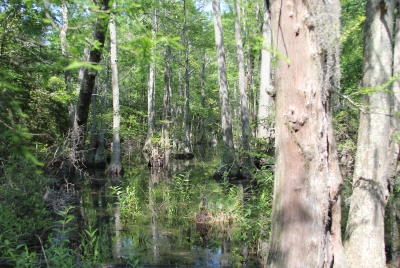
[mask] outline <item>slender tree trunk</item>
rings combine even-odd
[[[396,180],[396,176],[398,176],[398,162],[400,146],[398,141],[396,138],[392,139],[397,135],[392,135],[391,149],[393,154],[392,157],[393,164],[392,169],[392,175],[390,181],[390,188],[392,196],[389,201],[390,202],[391,220],[390,224],[391,228],[391,234],[390,239],[392,240],[387,243],[391,245],[392,253],[391,252],[392,265],[400,266],[398,253],[399,245],[398,213],[397,206],[398,199],[397,188],[399,186]],[[393,76],[397,78],[400,74],[400,1],[398,0],[395,2],[397,13],[395,20],[394,48],[393,67]],[[400,81],[398,78],[392,85],[393,96],[391,125],[392,131],[394,133],[399,133],[400,123],[399,113],[400,111]]]
[[[366,20],[364,38],[363,71],[362,87],[372,89],[371,94],[364,94],[362,100],[365,111],[361,113],[355,168],[353,178],[353,190],[344,244],[349,267],[385,267],[386,263],[384,236],[384,223],[385,209],[389,196],[388,185],[392,171],[392,156],[390,143],[391,136],[390,107],[392,103],[390,93],[383,86],[391,78],[393,57],[392,50],[392,36],[394,4],[392,0],[368,0],[366,6]]]
[[[106,113],[108,104],[108,92],[110,71],[109,62],[110,64],[108,56],[105,61],[105,66],[106,78],[104,83],[103,100],[103,108],[99,133],[99,144],[97,149],[94,161],[95,168],[96,167],[104,168],[106,166],[105,147],[105,125],[104,121],[103,114]]]
[[[247,75],[246,79],[247,83],[247,90],[249,94],[249,111],[250,109],[249,115],[252,121],[254,126],[251,131],[252,131],[254,137],[258,136],[257,135],[257,122],[258,116],[257,112],[258,102],[258,87],[257,89],[254,82],[255,70],[255,57],[253,51],[253,46],[252,42],[248,42],[248,46],[247,50],[248,54]],[[259,19],[259,5],[260,4],[256,3],[256,8],[254,12],[256,15],[256,23]],[[257,35],[257,23],[251,25],[252,30],[254,35]],[[247,38],[249,38],[249,29],[248,24],[245,20],[244,29],[246,29],[245,33],[247,33]],[[246,8],[244,13],[248,16]],[[246,5],[248,5],[248,1],[246,1]]]
[[[232,178],[237,176],[239,168],[235,158],[232,127],[232,121],[231,110],[228,93],[228,85],[227,81],[225,57],[222,26],[220,7],[220,3],[219,0],[213,0],[212,4],[214,16],[214,24],[217,58],[219,81],[220,88],[219,91],[221,107],[221,112],[222,132],[224,147],[221,162],[214,176],[217,177],[221,177],[227,173],[228,177]]]
[[[113,132],[112,155],[112,159],[108,169],[107,173],[112,174],[123,174],[124,172],[122,165],[121,159],[120,138],[119,131],[120,133],[120,116],[119,93],[118,68],[117,51],[117,42],[116,23],[116,19],[115,15],[112,11],[110,14],[110,42],[111,62],[112,84],[113,106]],[[116,0],[113,0],[113,9],[116,10]]]
[[[191,130],[190,111],[190,104],[189,106],[190,98],[190,89],[189,85],[190,79],[189,68],[189,38],[187,32],[187,20],[186,15],[187,17],[186,4],[186,0],[183,0],[183,10],[184,16],[183,33],[183,37],[185,44],[184,43],[185,49],[185,77],[184,75],[185,83],[185,88],[184,92],[185,98],[184,122],[185,126],[184,153],[192,153],[191,139],[191,135],[190,130]]]
[[[253,165],[250,154],[250,133],[249,114],[247,94],[246,83],[245,67],[244,60],[245,62],[244,55],[243,44],[241,31],[240,20],[240,0],[236,0],[235,3],[236,16],[235,25],[235,36],[237,49],[238,65],[238,73],[239,75],[238,84],[240,95],[241,120],[242,124],[242,145],[244,153],[243,161],[242,165],[245,169],[242,172],[245,177],[251,177],[250,169]]]
[[[170,122],[169,123],[170,118],[168,117],[170,109],[170,100],[169,96],[170,82],[170,75],[169,77],[170,70],[169,61],[170,53],[170,49],[168,45],[165,48],[165,55],[164,59],[165,63],[164,72],[164,90],[163,103],[162,126],[162,139],[161,141],[162,147],[164,151],[164,166],[167,166],[171,149],[170,146],[170,140],[169,136]]]
[[[154,152],[153,144],[152,139],[156,131],[155,126],[155,59],[153,58],[150,64],[149,72],[148,89],[148,131],[146,141],[143,149],[143,153],[145,157],[148,164],[152,166],[152,158],[158,154],[158,152]],[[157,19],[157,9],[154,9],[152,35],[153,47],[155,44],[156,37]],[[156,49],[152,48],[152,57],[154,57],[155,50]]]
[[[203,52],[203,56],[201,74],[201,105],[203,109],[204,112],[205,110],[206,93],[205,90],[205,79],[206,59],[206,52],[204,47]],[[205,117],[203,113],[200,119],[200,135],[199,142],[202,147],[200,148],[204,148],[203,144],[205,144],[207,139],[205,133]],[[203,0],[202,4],[203,6],[202,10],[202,14],[205,18],[205,8],[206,4],[205,0]],[[204,23],[202,27],[203,35],[205,32],[205,24]]]
[[[205,87],[205,79],[206,59],[206,54],[204,51],[203,56],[203,58],[201,76],[201,105],[203,109],[204,111],[205,109],[205,102],[206,98]],[[202,144],[206,143],[205,126],[205,117],[203,114],[200,120],[200,143]]]
[[[395,266],[393,267],[398,267],[400,263],[399,262],[398,250],[399,246],[399,240],[400,236],[399,236],[398,215],[398,210],[395,198],[399,198],[395,195],[396,196],[390,199],[389,207],[390,217],[389,215],[390,223],[389,221],[390,227],[390,237],[388,243],[390,245],[391,249],[391,263]]]
[[[174,102],[173,95],[172,87],[170,86],[168,89],[169,98],[170,102],[170,108],[171,120],[170,118],[172,128],[173,130],[171,131],[172,147],[172,151],[175,152],[176,152],[177,148],[176,135],[176,127],[177,109],[176,102]],[[170,65],[168,76],[169,74],[169,84],[171,85],[171,76],[172,70]]]
[[[75,111],[75,107],[73,101],[71,100],[68,105],[68,108],[70,120],[70,149],[68,157],[69,164],[72,165],[77,159],[76,150],[78,149],[76,148],[79,138],[78,127],[76,123],[75,116],[76,112]],[[67,43],[68,21],[68,8],[66,2],[62,0],[62,25],[60,33],[61,52],[63,57],[65,61],[64,66],[68,66],[68,53],[67,49],[68,45]],[[64,70],[64,76],[66,87],[66,91],[68,92],[72,89],[70,88],[71,80],[71,76],[69,70]]]
[[[270,246],[267,267],[346,267],[341,235],[340,187],[342,182],[338,162],[332,122],[330,103],[330,93],[339,79],[340,1],[336,0],[326,1],[272,0],[271,10],[275,49],[283,54],[277,60],[276,77],[275,81],[276,91],[276,162]]]
[[[96,152],[96,149],[98,145],[97,121],[97,104],[96,106],[97,98],[97,90],[95,86],[94,91],[92,97],[92,121],[90,133],[90,142],[88,152],[88,157],[86,161],[85,165],[89,166],[93,166],[94,164],[94,160]]]
[[[261,63],[260,90],[259,96],[258,119],[258,126],[257,135],[259,138],[263,138],[267,139],[271,142],[273,137],[272,134],[271,124],[268,122],[268,118],[270,117],[273,112],[273,108],[274,102],[273,97],[275,94],[274,90],[271,84],[271,52],[270,54],[272,37],[271,27],[270,8],[269,0],[264,0],[264,15],[262,31],[263,37],[263,47],[261,51]]]
[[[86,135],[86,131],[90,104],[93,91],[95,84],[95,80],[98,72],[92,69],[85,68],[79,94],[77,107],[76,112],[76,119],[78,126],[83,128],[82,139],[83,140],[79,141],[78,147],[81,151],[84,147],[84,143]],[[89,55],[89,62],[92,64],[99,64],[100,60],[101,60],[102,50],[104,46],[105,38],[109,17],[105,16],[105,12],[109,9],[109,0],[102,0],[100,8],[101,12],[98,16],[94,28],[93,38],[95,42],[98,42],[98,46],[91,48]]]

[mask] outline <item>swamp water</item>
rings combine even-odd
[[[213,156],[206,160],[171,160],[166,170],[143,167],[126,167],[127,171],[123,177],[112,177],[104,175],[104,170],[87,170],[77,213],[83,228],[96,231],[98,246],[102,248],[102,252],[109,252],[108,263],[137,263],[141,265],[231,266],[258,266],[257,251],[257,239],[265,235],[263,215],[244,206],[249,184],[220,182],[216,182],[212,176],[219,161],[219,157]],[[251,213],[255,215],[255,219],[246,219]]]

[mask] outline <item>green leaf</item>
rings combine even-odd
[[[101,66],[96,64],[92,64],[88,62],[82,61],[75,61],[71,63],[66,67],[63,69],[66,70],[78,69],[82,67],[89,69],[93,69],[93,70],[97,71],[101,70]]]

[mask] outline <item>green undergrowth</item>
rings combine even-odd
[[[256,256],[260,243],[268,241],[271,223],[270,216],[272,209],[273,183],[273,175],[270,167],[264,167],[260,170],[254,171],[252,181],[241,183],[226,179],[221,182],[215,181],[212,176],[218,163],[212,165],[197,161],[196,167],[184,172],[178,172],[171,179],[162,174],[157,178],[151,175],[145,186],[136,177],[127,178],[122,187],[113,188],[113,193],[117,198],[117,202],[120,207],[120,215],[127,233],[137,233],[133,239],[134,243],[139,245],[150,239],[145,228],[140,232],[135,231],[146,223],[151,224],[157,222],[172,232],[178,228],[181,232],[188,233],[185,237],[198,236],[196,229],[201,211],[206,211],[207,219],[205,220],[206,228],[211,229],[207,235],[210,239],[208,246],[212,247],[218,237],[220,238],[226,235],[233,241],[232,252],[237,252],[231,262],[240,263],[244,261],[239,254],[241,246],[246,245],[250,252]],[[196,241],[183,239],[180,243],[189,246],[196,245]],[[170,233],[171,236],[180,237]]]
[[[44,201],[45,190],[51,179],[44,176],[34,163],[21,156],[11,155],[3,164],[0,175],[0,263],[9,265],[11,267],[37,267],[41,266],[54,267],[93,267],[93,265],[102,263],[110,258],[109,251],[105,245],[104,236],[100,235],[99,230],[90,224],[78,232],[73,207],[65,207],[55,215],[49,212]],[[78,241],[70,241],[70,236],[78,236]]]

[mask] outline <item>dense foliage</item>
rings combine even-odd
[[[76,103],[81,81],[79,74],[80,68],[92,66],[84,60],[84,48],[98,46],[92,37],[94,21],[103,14],[90,1],[82,0],[65,2],[68,8],[67,57],[62,56],[60,33],[62,22],[61,5],[63,1],[0,0],[0,235],[0,256],[14,260],[24,259],[27,266],[37,260],[40,251],[47,252],[48,263],[58,267],[56,260],[68,259],[72,263],[74,253],[89,263],[104,261],[100,256],[102,242],[93,229],[83,230],[80,251],[70,251],[67,244],[56,245],[44,235],[55,220],[63,219],[57,230],[63,234],[67,222],[71,221],[68,210],[54,211],[45,202],[46,187],[53,183],[69,149],[70,121],[67,104]],[[171,125],[171,136],[178,141],[184,138],[184,94],[185,50],[189,52],[191,139],[193,144],[200,143],[202,127],[208,143],[213,143],[220,138],[221,125],[213,24],[210,4],[206,1],[158,1],[140,0],[135,2],[122,0],[114,11],[117,16],[118,60],[121,114],[121,131],[123,161],[128,163],[135,159],[147,135],[147,95],[150,63],[154,60],[156,64],[155,95],[157,142],[161,136],[164,88],[164,70],[168,65],[170,82],[169,96],[175,118]],[[365,13],[365,0],[342,0],[341,71],[341,88],[336,89],[333,103],[335,130],[343,177],[351,178],[357,141],[358,121],[360,109],[360,91]],[[272,191],[272,145],[253,136],[252,156],[257,159],[258,167],[254,172],[255,188],[244,198],[238,189],[221,186],[218,190],[226,192],[214,194],[221,200],[212,200],[216,204],[220,204],[223,209],[209,208],[212,214],[224,213],[238,221],[235,236],[241,236],[242,241],[252,247],[268,239],[269,233]],[[247,85],[251,126],[257,128],[257,120],[260,53],[261,48],[262,2],[251,0],[242,5],[241,14],[247,73]],[[235,144],[241,157],[240,145],[241,135],[236,49],[234,30],[235,17],[232,0],[223,3],[223,25],[228,79],[233,117]],[[107,35],[101,62],[97,68],[97,77],[94,96],[95,110],[91,112],[88,125],[91,126],[95,118],[104,124],[107,149],[112,139],[112,111],[109,42]],[[176,176],[166,192],[155,192],[155,196],[167,195],[169,206],[164,207],[164,216],[171,220],[184,208],[185,201],[200,202],[201,192],[191,187],[184,174]],[[120,206],[123,220],[139,218],[143,210],[135,193],[141,188],[129,181],[126,185],[113,187],[113,192]],[[156,8],[158,17],[156,39],[152,40],[152,15]],[[39,236],[42,250],[31,250],[30,246],[38,243]],[[98,136],[101,123],[90,130]],[[185,25],[183,15],[184,2],[187,14]],[[351,189],[349,184],[344,193],[349,196]],[[135,165],[143,166],[143,161],[135,161]],[[212,177],[204,167],[205,176]],[[202,87],[203,78],[205,83],[203,96]],[[201,104],[205,95],[205,106]],[[195,213],[187,210],[187,215]],[[87,146],[90,138],[87,134]]]

